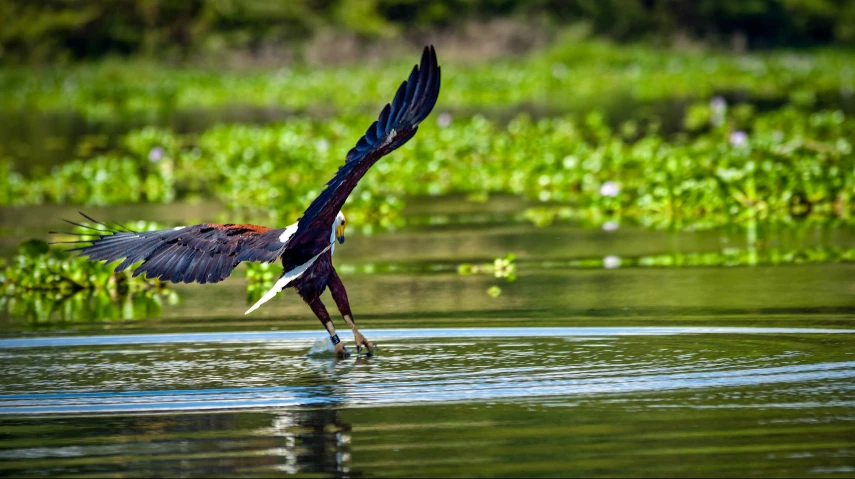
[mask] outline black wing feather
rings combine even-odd
[[[276,229],[251,225],[234,225],[202,224],[176,229],[141,232],[111,227],[80,213],[94,223],[104,226],[107,230],[98,229],[88,225],[68,222],[92,231],[78,235],[82,237],[98,236],[94,239],[83,239],[72,242],[81,246],[71,249],[92,261],[112,262],[123,259],[114,271],[121,272],[136,263],[143,262],[134,272],[133,277],[145,273],[147,278],[159,278],[165,281],[178,282],[218,282],[228,277],[241,261],[272,262],[281,256],[288,244],[279,240],[286,228]]]
[[[414,66],[407,80],[400,85],[391,104],[386,105],[375,122],[366,130],[365,134],[347,154],[345,163],[327,184],[322,192],[307,209],[298,224],[298,229],[288,248],[299,256],[298,262],[317,253],[316,249],[325,247],[323,237],[328,238],[334,219],[359,180],[377,160],[406,143],[416,133],[418,124],[427,117],[435,105],[440,87],[440,72],[434,47],[425,47],[419,65]]]

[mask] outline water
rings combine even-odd
[[[35,317],[8,307],[0,314],[0,476],[132,476],[285,475],[358,476],[855,476],[855,265],[839,258],[834,263],[810,262],[799,256],[785,265],[766,262],[645,266],[639,258],[747,250],[761,258],[773,248],[801,251],[855,248],[852,228],[809,226],[758,231],[759,244],[750,244],[740,230],[684,233],[652,232],[624,226],[615,231],[583,229],[565,223],[537,229],[518,219],[519,202],[499,197],[483,206],[450,199],[408,203],[407,228],[373,236],[351,235],[335,256],[362,331],[381,348],[376,356],[335,360],[311,311],[291,294],[283,295],[248,317],[245,279],[240,274],[219,285],[181,285],[175,289],[181,300],[151,313],[118,305],[116,314],[99,316],[66,307]],[[22,238],[42,235],[74,211],[71,207],[6,209],[0,223],[5,251]],[[116,207],[97,211],[99,216],[119,220],[150,218],[179,223],[212,218],[220,211],[216,205]],[[512,251],[518,256],[518,278],[514,283],[488,275],[459,275],[455,266],[461,262],[485,263]],[[608,257],[623,258],[616,268],[578,266],[581,260]],[[485,293],[490,286],[502,287],[498,298]],[[342,340],[352,345],[352,335],[341,331]]]
[[[850,474],[855,460],[855,395],[855,354],[851,347],[853,330],[816,330],[787,328],[602,327],[596,328],[522,328],[366,330],[367,335],[381,344],[381,355],[336,361],[328,354],[307,354],[319,332],[153,334],[13,339],[0,343],[5,368],[0,375],[0,470],[11,475],[75,474],[94,475],[266,475],[315,472],[330,475],[672,475],[721,475],[751,473],[767,475]]]

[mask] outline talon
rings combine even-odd
[[[346,358],[350,356],[350,353],[342,343],[339,343],[335,345],[335,352],[337,357],[340,358]]]

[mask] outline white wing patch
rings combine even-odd
[[[296,232],[298,228],[298,222],[288,226],[282,234],[280,235],[279,240],[282,243],[287,243],[290,239]]]
[[[302,275],[319,257],[332,247],[332,243],[304,264],[294,268],[284,274],[280,278],[269,291],[248,310],[244,313],[247,315],[257,309],[262,305],[274,297],[293,281]]]

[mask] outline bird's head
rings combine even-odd
[[[337,215],[334,225],[334,229],[335,239],[337,239],[340,244],[343,244],[345,240],[345,236],[344,235],[346,223],[343,213],[339,212]]]

